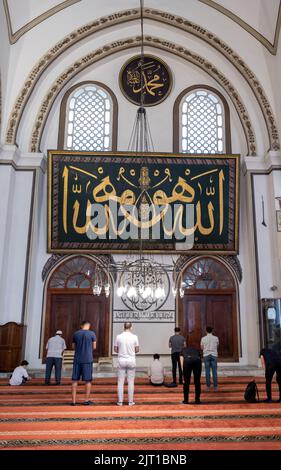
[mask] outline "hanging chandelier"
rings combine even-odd
[[[94,279],[93,294],[99,296],[103,293],[108,297],[111,289],[108,277],[110,273],[116,275],[117,287],[117,295],[123,302],[126,306],[130,302],[130,307],[134,307],[140,310],[145,310],[152,305],[158,307],[165,302],[171,289],[174,298],[179,291],[180,298],[184,296],[184,284],[181,278],[179,290],[176,285],[178,275],[176,264],[168,265],[163,262],[158,263],[150,257],[144,256],[142,246],[142,238],[140,229],[139,246],[139,253],[136,260],[132,261],[132,258],[122,262],[109,263],[105,268],[97,268]],[[138,214],[140,222],[145,221],[149,212],[149,206],[146,195],[147,191],[150,186],[150,180],[146,158],[146,153],[150,152],[154,152],[154,148],[145,106],[144,79],[144,45],[143,22],[143,0],[140,1],[141,48],[139,64],[140,76],[140,107],[138,108],[131,136],[129,141],[128,150],[135,153],[139,158],[141,155],[143,163],[140,170],[139,186],[142,195],[138,209]],[[171,273],[172,281],[172,286],[170,289],[169,273]],[[102,270],[106,268],[107,276]]]

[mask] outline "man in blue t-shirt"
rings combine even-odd
[[[91,390],[93,358],[93,352],[96,348],[96,336],[93,331],[89,331],[91,325],[89,321],[83,321],[81,325],[81,329],[75,332],[73,338],[73,347],[75,352],[72,375],[72,405],[76,405],[76,395],[78,382],[82,376],[82,379],[85,383],[85,400],[84,405],[91,405],[90,396]]]

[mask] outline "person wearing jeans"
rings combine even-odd
[[[46,346],[47,352],[46,364],[45,381],[45,385],[50,385],[51,373],[54,365],[55,368],[55,375],[56,385],[60,385],[61,380],[62,360],[62,356],[63,352],[66,348],[66,344],[64,339],[62,337],[62,331],[58,330],[55,335],[49,339]]]
[[[184,348],[186,344],[185,339],[180,333],[181,329],[177,326],[174,330],[175,334],[169,338],[169,347],[171,348],[171,352],[172,370],[173,382],[167,386],[172,386],[176,387],[177,385],[177,379],[176,375],[177,371],[177,366],[179,370],[179,383],[182,384],[182,370],[180,358],[181,352],[183,348]]]
[[[136,364],[136,355],[139,351],[139,344],[138,337],[132,333],[132,323],[126,322],[124,325],[124,331],[116,337],[114,348],[114,350],[118,355],[118,400],[117,405],[122,407],[124,398],[124,383],[127,375],[128,387],[128,405],[131,406],[135,405],[134,400],[134,383]]]
[[[205,367],[206,383],[207,391],[209,391],[211,384],[210,376],[210,372],[212,369],[213,384],[215,392],[218,387],[217,372],[217,361],[219,341],[218,337],[213,335],[212,331],[214,330],[209,325],[206,329],[206,335],[201,340],[201,348],[203,351],[203,356]]]
[[[211,380],[210,373],[212,369],[213,385],[215,390],[216,390],[218,386],[217,375],[217,358],[211,354],[205,357],[204,358],[205,370],[206,380],[206,384],[207,388],[210,388],[211,384]]]

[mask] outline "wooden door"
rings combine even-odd
[[[67,346],[67,349],[72,349],[72,339],[74,331],[79,328],[79,320],[80,296],[68,294],[52,294],[51,299],[50,336],[53,336],[57,330],[61,330]]]
[[[47,313],[45,323],[45,329],[43,351],[43,356],[46,357],[46,344],[48,339],[55,334],[56,330],[61,330],[68,349],[72,349],[72,340],[74,332],[78,330],[82,321],[88,319],[91,323],[91,329],[96,332],[97,340],[97,349],[94,355],[95,361],[99,356],[108,356],[109,328],[109,313],[110,305],[109,300],[102,296],[98,297],[88,293],[83,294],[75,292],[70,293],[62,292],[55,292],[50,290],[48,293],[47,308]]]
[[[182,330],[182,334],[187,337],[188,343],[189,345],[198,346],[200,344],[200,340],[202,336],[202,331],[204,331],[206,326],[206,320],[205,316],[206,306],[206,296],[194,295],[189,295],[184,297],[183,307]]]
[[[99,297],[91,295],[81,295],[80,302],[80,318],[82,322],[85,318],[91,322],[91,328],[95,333],[97,337],[97,347],[94,353],[94,357],[99,357],[108,355],[107,344],[108,346],[108,340],[109,326],[108,321],[109,315],[108,308],[109,306],[107,301],[103,297]]]
[[[219,360],[226,361],[238,361],[238,345],[235,306],[235,292],[210,294],[203,293],[197,294],[188,292],[180,302],[179,307],[179,324],[182,330],[182,334],[187,337],[188,343],[195,346],[200,347],[200,338],[206,334],[206,326],[212,326],[214,329],[214,334],[219,337],[220,344],[219,349]]]
[[[24,345],[25,341],[25,337],[26,327],[22,324],[18,324],[14,322],[9,322],[5,324],[0,326],[0,372],[12,372],[20,363],[23,358],[24,360],[23,353]]]
[[[219,337],[220,344],[219,347],[219,353],[221,357],[228,358],[232,358],[234,355],[234,347],[233,328],[232,295],[230,294],[226,295],[210,295],[206,296],[206,320],[207,326],[209,325],[213,326],[214,330],[214,334]]]

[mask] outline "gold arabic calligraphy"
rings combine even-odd
[[[185,236],[191,236],[197,229],[201,235],[208,236],[215,230],[214,203],[214,198],[218,196],[219,220],[218,234],[222,234],[224,227],[224,184],[225,178],[223,170],[218,168],[204,172],[198,175],[191,177],[189,182],[181,176],[177,176],[176,182],[169,195],[162,189],[154,190],[166,181],[173,181],[169,167],[164,170],[165,177],[159,182],[150,187],[149,169],[145,167],[140,167],[139,185],[134,184],[125,175],[125,167],[119,167],[117,181],[123,180],[132,188],[127,188],[119,195],[109,175],[105,176],[101,181],[93,186],[93,182],[98,179],[96,175],[81,168],[65,165],[62,173],[63,183],[63,231],[68,234],[69,224],[68,216],[72,211],[72,226],[75,232],[80,235],[86,234],[90,230],[97,235],[104,235],[108,232],[110,222],[116,235],[121,236],[125,230],[128,222],[141,229],[149,229],[161,221],[164,233],[171,238],[177,229]],[[93,225],[91,211],[92,203],[102,204],[104,212],[103,227]],[[195,204],[195,223],[190,227],[185,227],[183,223],[185,204]],[[152,209],[152,216],[146,220],[139,217],[139,212],[128,210],[133,207],[140,207],[144,203],[149,204]],[[110,206],[110,201],[114,201],[119,206],[124,219],[118,227]],[[176,208],[173,218],[173,226],[168,228],[165,224],[165,217],[171,204],[179,203]],[[202,222],[203,214],[201,198],[203,193],[205,197],[210,199],[207,204],[205,200],[208,217],[208,224]],[[71,209],[69,205],[69,192],[76,197]],[[70,185],[70,171],[75,171],[74,183]],[[91,177],[79,180],[79,174]],[[201,180],[208,177],[208,185]],[[84,209],[84,216],[80,214],[82,205]],[[84,223],[79,225],[78,221],[84,219]],[[77,200],[77,194],[81,196],[81,200]],[[196,200],[196,192],[200,194]],[[186,171],[185,175],[191,173]]]

